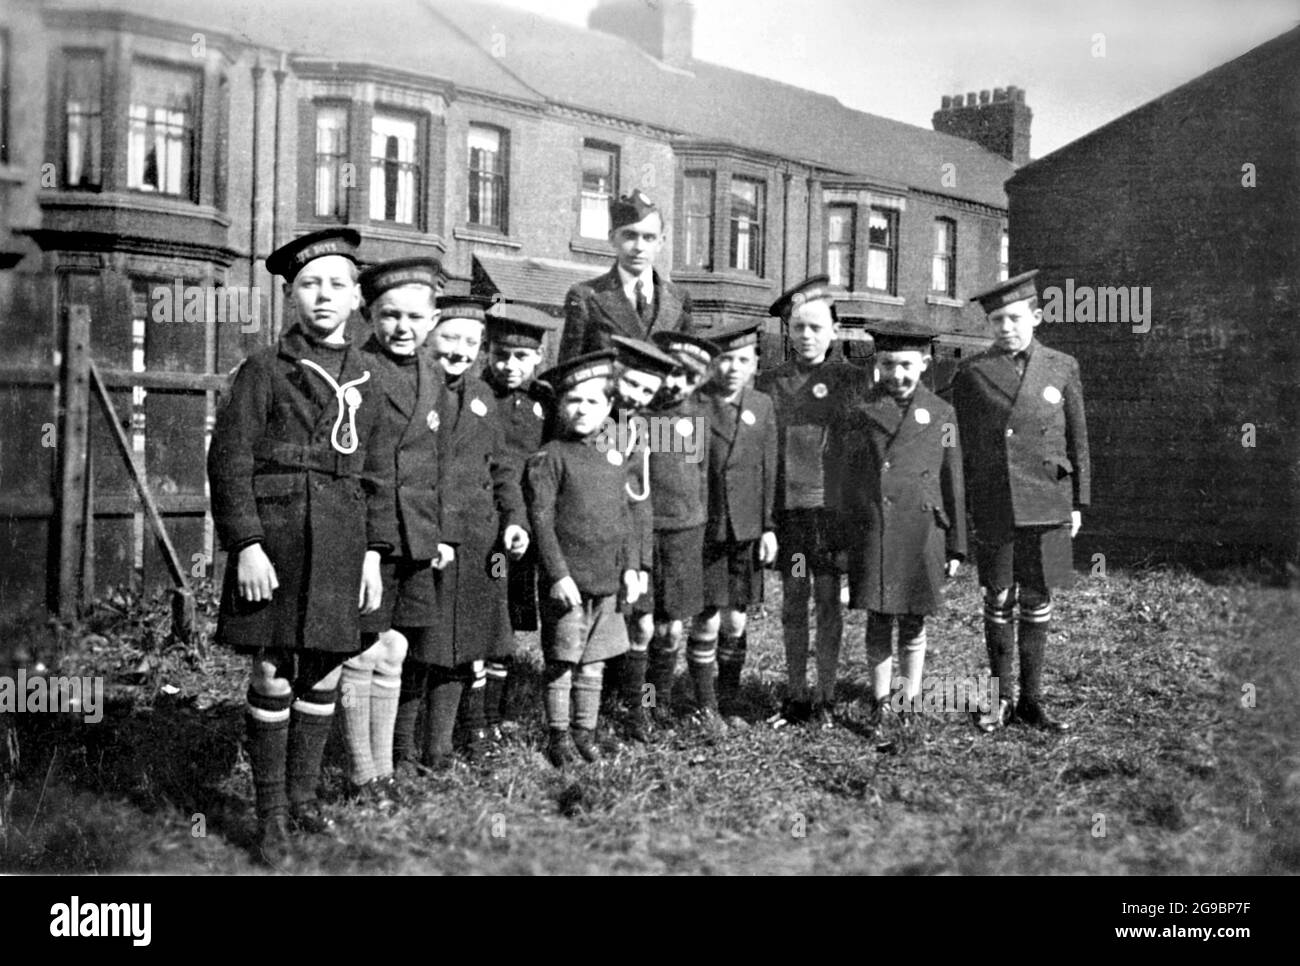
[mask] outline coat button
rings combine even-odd
[[[888,461],[885,461],[882,466],[883,470],[889,470],[892,464]]]

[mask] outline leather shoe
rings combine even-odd
[[[990,733],[1006,726],[1014,719],[1015,711],[1011,700],[1003,697],[999,702],[998,707],[987,712],[971,712],[971,719],[975,727],[983,733]]]
[[[259,834],[256,857],[263,865],[276,870],[284,871],[292,866],[294,855],[293,845],[288,816],[282,812],[277,812],[260,821]]]
[[[1037,701],[1027,701],[1023,700],[1016,706],[1016,719],[1032,727],[1051,732],[1062,732],[1070,730],[1070,723],[1052,719]]]
[[[290,808],[290,825],[298,831],[313,835],[329,835],[334,833],[336,829],[336,823],[326,815],[320,802],[315,799],[312,799],[292,804]]]
[[[592,763],[598,762],[604,759],[593,729],[575,728],[570,731],[570,736],[573,746],[585,761]]]

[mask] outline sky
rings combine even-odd
[[[831,95],[850,107],[928,128],[943,95],[1015,85],[1026,90],[1026,103],[1032,110],[1031,155],[1039,158],[1300,23],[1300,0],[891,0],[695,0],[694,56]],[[598,0],[495,0],[510,6],[581,25]]]

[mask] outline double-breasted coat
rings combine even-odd
[[[365,354],[350,344],[335,348],[318,342],[295,325],[274,345],[252,354],[240,365],[217,418],[207,459],[212,511],[219,542],[232,558],[225,572],[216,640],[247,653],[262,649],[319,650],[344,654],[359,651],[359,589],[366,550],[395,546],[391,440],[386,438],[378,385]],[[235,553],[259,541],[274,568],[279,585],[270,601],[250,602],[239,597]],[[338,390],[312,367],[312,363],[328,373]]]
[[[616,263],[608,272],[596,278],[572,286],[567,293],[565,305],[565,319],[558,358],[559,363],[574,357],[609,347],[613,334],[644,340],[656,331],[687,331],[693,322],[690,295],[654,271],[654,297],[651,306],[652,317],[648,323],[643,323],[623,290],[621,277]]]
[[[947,393],[955,408],[962,436],[967,492],[975,539],[984,548],[1012,542],[1017,528],[1054,526],[1069,522],[1071,510],[1085,508],[1090,500],[1090,462],[1079,366],[1072,356],[1032,341],[1022,378],[1010,354],[992,349],[961,363]],[[1049,584],[1068,583],[1071,574],[1058,572],[1070,562],[1056,558],[1043,561],[1044,575]]]
[[[962,456],[954,407],[921,385],[903,407],[877,385],[851,406],[836,429],[834,446],[841,452],[840,498],[848,550],[850,606],[890,614],[933,614],[941,605],[945,561],[949,558],[964,559],[967,552]]]
[[[551,409],[551,396],[537,382],[530,382],[514,390],[493,387],[497,401],[497,418],[501,424],[506,454],[518,476],[522,479],[523,468],[528,458],[541,448]],[[536,548],[531,545],[524,557],[509,563],[508,590],[508,605],[511,628],[516,631],[530,631],[538,629]],[[513,635],[507,635],[492,656],[505,656],[513,653]]]
[[[424,663],[453,667],[485,658],[508,626],[507,599],[507,556],[500,539],[506,528],[515,525],[528,529],[519,476],[506,453],[501,425],[496,415],[496,399],[490,387],[476,376],[466,374],[449,390],[439,429],[439,489],[441,497],[441,540],[455,548],[455,560],[434,574],[436,587],[436,615],[430,631],[413,650],[413,656]]]
[[[778,452],[777,422],[772,401],[767,395],[751,387],[745,387],[734,405],[717,392],[706,397],[710,431],[707,542],[719,544],[742,543],[759,539],[763,533],[775,529],[774,513]]]
[[[379,632],[392,627],[426,627],[434,622],[434,578],[428,567],[441,541],[438,441],[439,411],[446,408],[447,391],[442,371],[426,352],[397,360],[386,353],[372,335],[362,350],[377,381],[377,396],[392,439],[394,499],[388,504],[395,515],[390,525],[398,538],[385,562],[385,596],[378,612],[361,617],[362,631]]]

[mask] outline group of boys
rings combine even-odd
[[[907,323],[875,327],[875,373],[829,358],[839,328],[826,276],[805,280],[773,304],[794,352],[792,360],[758,374],[759,324],[753,321],[700,334],[692,325],[690,299],[653,269],[664,231],[660,211],[639,191],[611,203],[611,271],[570,290],[558,365],[539,375],[543,341],[554,323],[529,309],[443,293],[444,273],[436,258],[407,258],[359,268],[359,234],[348,228],[319,230],[277,249],[265,264],[283,283],[295,319],[277,343],[242,362],[219,414],[208,458],[214,521],[228,556],[217,639],[252,657],[246,716],[263,860],[287,863],[295,834],[331,831],[317,794],[323,752],[340,703],[352,794],[380,806],[399,799],[397,771],[449,768],[457,724],[470,759],[482,760],[507,725],[503,714],[517,631],[541,629],[548,758],[559,768],[603,757],[597,731],[603,696],[627,739],[644,743],[675,726],[671,689],[683,650],[694,695],[692,717],[709,738],[744,725],[739,697],[748,608],[761,597],[763,565],[781,571],[788,694],[771,724],[831,723],[842,628],[841,573],[849,573],[850,606],[868,610],[867,648],[873,676],[872,730],[883,736],[894,690],[913,698],[922,683],[926,615],[938,610],[942,581],[966,555],[966,499],[970,497],[991,670],[1009,680],[1016,649],[1011,617],[1020,603],[1020,705],[1003,703],[975,722],[987,732],[1015,720],[1056,728],[1041,706],[1041,673],[1052,587],[1069,580],[1069,541],[1088,496],[1088,464],[1077,365],[1031,339],[1038,320],[1031,272],[979,296],[995,325],[995,348],[960,368],[947,403],[920,384],[933,334]],[[807,686],[810,599],[815,609],[816,691]],[[362,345],[349,336],[346,323],[357,308],[372,326]],[[898,624],[901,682],[892,682],[892,625]],[[490,357],[481,377],[476,366],[485,343]]]

